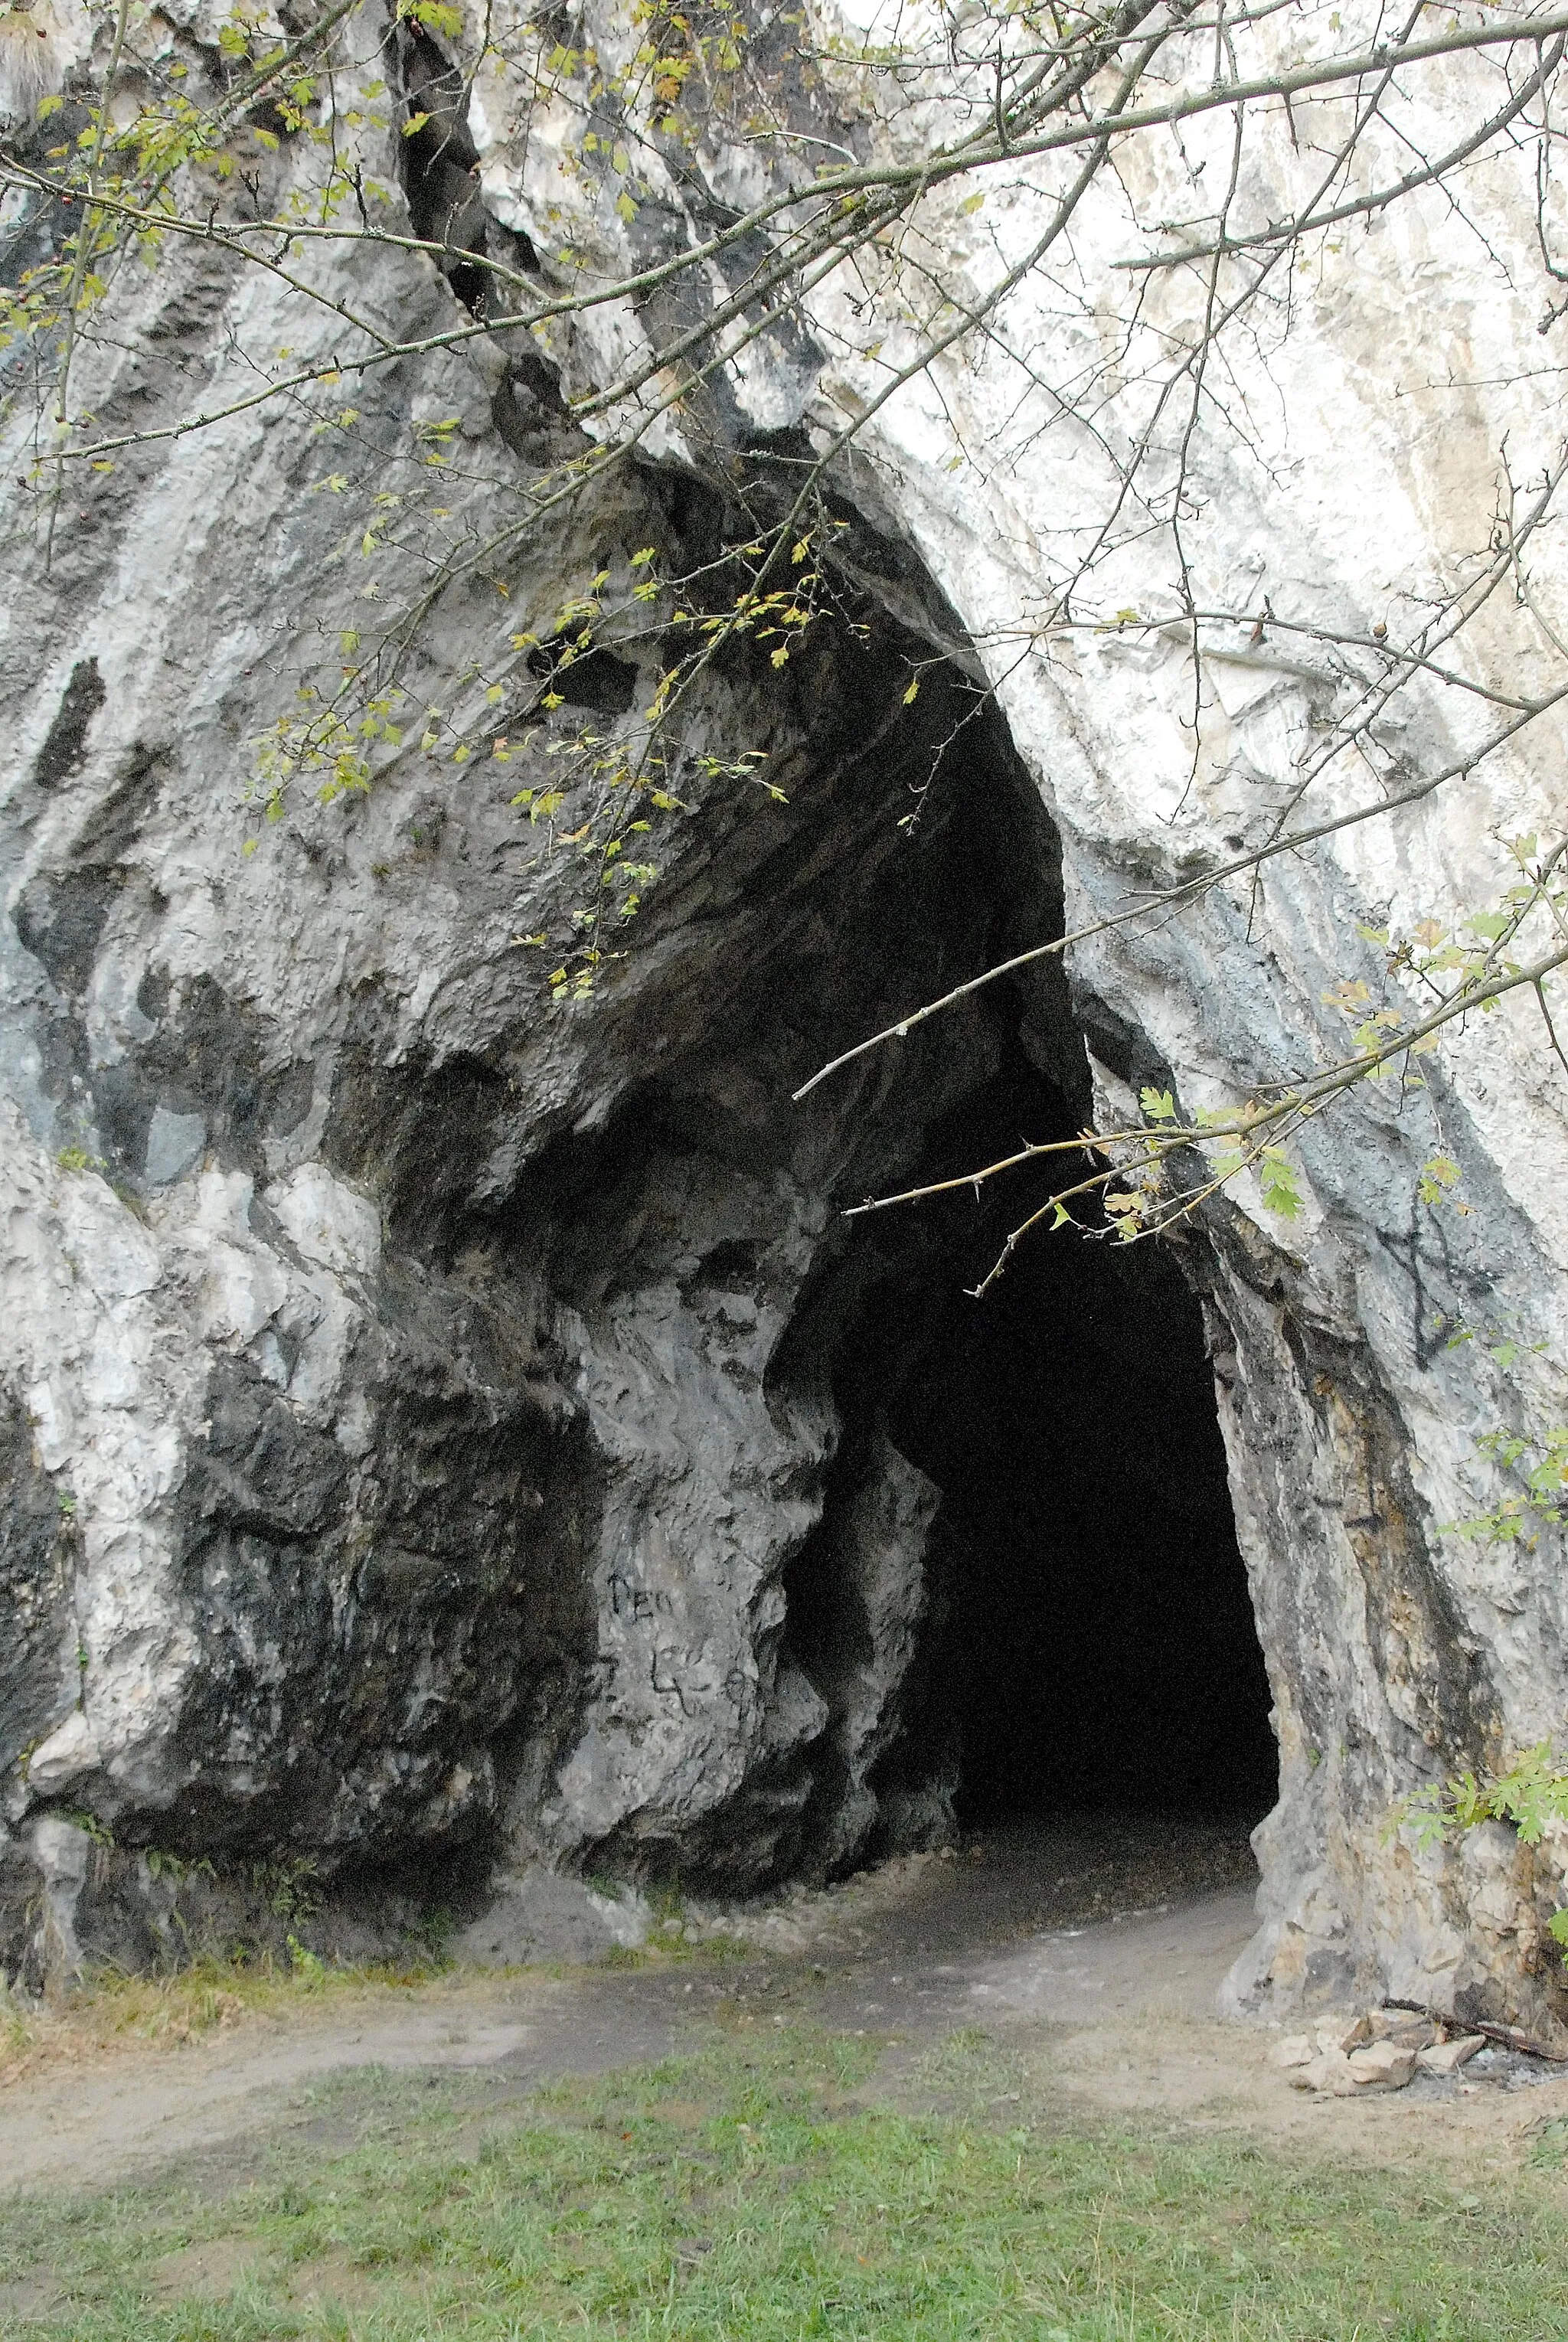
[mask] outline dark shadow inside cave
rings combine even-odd
[[[1014,1180],[858,1222],[848,1249],[860,1252],[857,1308],[839,1346],[834,1388],[844,1426],[840,1476],[852,1483],[869,1426],[878,1425],[942,1493],[926,1552],[926,1612],[903,1702],[903,1728],[871,1779],[887,1811],[933,1781],[945,1786],[965,1828],[1088,1811],[1161,1811],[1256,1821],[1273,1802],[1278,1771],[1269,1691],[1233,1522],[1201,1306],[1169,1246],[1064,1231],[1030,1239],[982,1300],[974,1289],[1039,1193]],[[990,1082],[929,1138],[917,1173],[931,1177],[997,1159],[1020,1139],[1073,1136],[1084,1117],[1032,1065],[1014,1036]],[[788,1635],[808,1676],[826,1686],[853,1629],[835,1588],[834,1490],[824,1524],[791,1571]]]
[[[1236,1536],[1200,1305],[1168,1246],[1063,1231],[1030,1239],[982,1300],[971,1296],[1029,1199],[1000,1187],[990,1199],[931,1206],[933,1262],[911,1326],[909,1289],[894,1272],[843,1367],[842,1403],[851,1417],[876,1404],[877,1349],[913,1363],[888,1375],[885,1418],[894,1444],[943,1491],[927,1553],[928,1616],[901,1742],[889,1754],[883,1784],[944,1767],[956,1779],[956,1813],[966,1826],[989,1827],[1006,1817],[1116,1807],[1259,1817],[1273,1802],[1278,1770],[1268,1687]],[[994,1082],[931,1151],[945,1162],[994,1160],[1023,1134],[1068,1136],[1074,1126],[1063,1102],[1014,1048]]]

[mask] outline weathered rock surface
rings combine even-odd
[[[0,1746],[5,1959],[158,1941],[150,1850],[236,1877],[292,1862],[331,1882],[481,1857],[751,1883],[941,1832],[951,1775],[878,1795],[928,1596],[923,1556],[938,1494],[872,1414],[845,1422],[834,1377],[878,1276],[917,1281],[919,1246],[875,1270],[844,1236],[838,1207],[915,1168],[1018,1041],[1073,1121],[1154,1082],[1203,1106],[1343,1046],[1326,991],[1382,964],[1358,929],[1492,900],[1504,866],[1494,835],[1545,825],[1565,744],[1548,724],[1472,792],[1356,831],[1162,925],[1103,936],[1014,988],[930,1026],[795,1108],[789,1092],[832,1053],[992,959],[1213,863],[1274,817],[1298,743],[1354,683],[1298,658],[1222,650],[1194,762],[1190,642],[1086,633],[1016,648],[1056,527],[1082,507],[1072,433],[1014,415],[1005,372],[954,365],[877,416],[838,480],[842,590],[864,636],[823,625],[783,675],[737,655],[707,679],[701,724],[722,757],[764,747],[786,805],[723,786],[662,837],[660,883],[590,998],[552,1005],[527,936],[569,924],[583,875],[513,808],[516,768],[389,753],[371,792],[256,827],[243,804],[256,750],[298,676],[364,620],[361,541],[386,479],[414,492],[411,435],[455,418],[454,529],[494,534],[568,428],[546,369],[490,345],[365,376],[355,476],[329,493],[317,414],[281,403],[135,450],[62,515],[48,564],[28,493],[7,486],[4,832]],[[1205,1302],[1238,1526],[1277,1710],[1281,1801],[1261,1833],[1262,1933],[1233,1984],[1237,2007],[1370,1989],[1548,2025],[1561,2002],[1542,1928],[1560,1872],[1496,1826],[1445,1854],[1385,1833],[1398,1796],[1563,1727],[1566,1612],[1558,1538],[1494,1550],[1445,1530],[1494,1495],[1477,1436],[1557,1401],[1564,1272],[1563,1080],[1538,1022],[1509,1006],[1433,1063],[1423,1101],[1363,1092],[1303,1136],[1306,1216],[1287,1229],[1248,1186],[1208,1212],[1183,1257]],[[1382,232],[1402,242],[1353,309],[1324,277],[1267,368],[1279,398],[1251,459],[1216,433],[1202,444],[1207,578],[1369,622],[1486,523],[1502,433],[1524,461],[1553,432],[1547,378],[1492,392],[1536,346],[1537,277],[1481,175],[1466,194],[1513,274],[1501,289],[1433,196]],[[717,456],[674,435],[505,555],[504,605],[482,577],[436,607],[410,685],[453,708],[500,675],[499,737],[537,696],[508,638],[645,545],[695,565],[746,467],[822,440],[865,374],[829,292],[821,341],[758,355]],[[83,395],[107,429],[235,396],[240,343],[329,355],[337,324],[200,244],[181,244],[118,293],[115,341],[82,357]],[[556,133],[521,142],[504,81],[481,72],[470,121],[491,235],[523,237],[570,195]],[[327,282],[408,336],[460,315],[447,278],[418,255],[361,246],[324,263]],[[652,686],[654,649],[584,664],[574,711],[609,717]],[[1462,1166],[1472,1216],[1434,1219],[1414,1201],[1420,1165],[1439,1145]],[[1106,302],[1126,227],[1090,207],[1074,260]],[[802,1654],[785,1586],[804,1552],[830,1602]],[[1449,716],[1416,696],[1397,753],[1442,760]],[[1467,355],[1463,410],[1424,347],[1436,312]],[[573,395],[609,362],[586,326],[553,353]],[[906,844],[909,786],[956,737],[963,750]],[[1130,606],[1159,596],[1134,547],[1122,572]],[[1017,326],[1055,332],[1047,288]],[[5,478],[31,425],[15,402]],[[1488,1337],[1445,1347],[1440,1320]]]
[[[494,1880],[485,1911],[449,1939],[453,1957],[483,1967],[520,1966],[549,1959],[589,1963],[614,1947],[634,1948],[646,1941],[652,1917],[644,1900],[636,1895],[608,1896],[571,1877],[537,1867],[514,1877],[503,1875]]]

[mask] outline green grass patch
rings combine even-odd
[[[0,2330],[85,2342],[252,2342],[293,2336],[371,2342],[684,2337],[691,2342],[1533,2342],[1568,2331],[1568,2222],[1559,2185],[1529,2170],[1500,2179],[1488,2200],[1394,2175],[1292,2164],[1237,2139],[1065,2127],[1058,2120],[906,2115],[859,2100],[876,2053],[864,2043],[795,2033],[777,2042],[721,2042],[704,2054],[499,2104],[500,2077],[350,2076],[313,2095],[303,2133],[278,2135],[240,2185],[217,2194],[212,2174],[105,2198],[34,2198],[8,2205],[0,2239]],[[959,2036],[948,2061],[988,2054]]]
[[[132,2045],[180,2046],[256,2016],[286,2016],[305,2000],[361,1993],[381,1995],[427,1987],[441,1981],[444,1965],[416,1946],[403,1961],[349,1966],[327,1965],[293,1939],[286,1955],[200,1952],[169,1973],[147,1976],[100,1969],[45,2007],[19,2004],[0,1989],[0,2084]]]

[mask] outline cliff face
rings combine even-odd
[[[1344,1021],[1324,996],[1347,979],[1383,986],[1383,952],[1363,932],[1491,903],[1507,879],[1498,838],[1546,827],[1563,744],[1549,719],[1463,793],[1356,828],[975,997],[792,1104],[791,1092],[834,1054],[951,983],[1255,845],[1286,810],[1303,745],[1369,687],[1363,663],[1259,628],[1028,630],[1064,533],[1090,526],[1086,456],[1051,411],[1024,415],[1002,359],[956,355],[872,417],[832,474],[834,602],[784,667],[742,642],[714,662],[687,708],[710,762],[590,990],[545,982],[558,941],[594,897],[570,804],[532,823],[507,743],[538,719],[541,667],[514,647],[597,575],[628,593],[652,547],[665,575],[700,571],[746,499],[777,505],[797,464],[865,406],[882,287],[858,318],[832,285],[751,354],[696,424],[670,423],[530,532],[514,526],[532,482],[588,445],[566,415],[645,326],[632,308],[535,344],[504,334],[365,372],[353,386],[245,405],[246,351],[320,367],[342,319],[200,240],[175,241],[115,293],[115,332],[77,362],[100,432],[156,432],[195,411],[230,414],[126,449],[111,475],[72,475],[52,517],[26,481],[32,425],[15,371],[5,494],[5,1116],[0,1760],[5,1961],[154,1947],[167,1855],[225,1875],[401,1876],[474,1861],[686,1876],[735,1887],[848,1863],[951,1827],[952,1746],[919,1742],[936,1631],[962,1595],[944,1571],[942,1485],[897,1443],[901,1396],[941,1372],[957,1249],[931,1217],[851,1235],[842,1206],[1019,1136],[1117,1119],[1140,1086],[1173,1087],[1190,1109],[1339,1055]],[[1460,1853],[1387,1834],[1394,1799],[1463,1765],[1560,1733],[1564,1601],[1555,1533],[1499,1548],[1450,1532],[1496,1498],[1476,1440],[1552,1414],[1561,1360],[1564,1083],[1534,1013],[1509,1005],[1429,1061],[1421,1094],[1360,1091],[1300,1142],[1306,1210],[1289,1225],[1248,1180],[1206,1210],[1178,1249],[1201,1299],[1243,1556],[1280,1750],[1279,1802],[1261,1835],[1262,1932],[1233,1983],[1236,2005],[1269,2005],[1374,1977],[1423,2000],[1477,1995],[1498,2014],[1551,2018],[1558,1992],[1541,1951],[1558,1885],[1543,1851],[1474,1835]],[[1546,444],[1546,388],[1521,381],[1539,295],[1503,195],[1477,178],[1478,251],[1416,205],[1383,227],[1353,305],[1325,256],[1288,335],[1237,361],[1225,415],[1199,414],[1191,495],[1213,606],[1348,612],[1368,639],[1382,617],[1485,535],[1498,450]],[[318,281],[403,340],[449,337],[471,288],[463,253],[642,252],[749,194],[754,158],[721,151],[697,196],[671,182],[624,228],[566,172],[570,121],[524,135],[507,75],[458,43],[476,76],[458,149],[404,172],[416,230],[440,235],[458,199],[436,182],[457,150],[469,205],[446,267],[394,247],[326,247]],[[432,541],[476,549],[421,622],[409,703],[484,752],[457,762],[419,731],[382,743],[369,792],[327,802],[296,782],[283,819],[260,822],[253,788],[300,676],[351,662]],[[1057,278],[1028,281],[1009,316],[1015,346],[1086,334],[1126,223],[1104,207],[1075,227],[1073,316]],[[660,646],[643,637],[552,671],[562,739],[606,731],[654,689]],[[1463,753],[1449,702],[1420,685],[1368,730],[1379,786]],[[1118,1351],[1095,1469],[1180,1475],[1157,1424],[1128,1434],[1115,1393],[1150,1373]],[[1162,607],[1165,555],[1133,538],[1110,587],[1130,611]],[[1417,1198],[1422,1165],[1439,1150],[1460,1166],[1466,1216]],[[1486,623],[1491,668],[1536,658],[1514,611]],[[1154,1280],[1134,1295],[1157,1345],[1187,1304]],[[12,224],[29,252],[60,232],[42,196]],[[999,243],[1024,235],[1036,189],[1019,180]]]

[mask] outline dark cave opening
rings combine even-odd
[[[841,1472],[852,1483],[872,1424],[942,1492],[925,1550],[925,1614],[903,1697],[901,1729],[870,1779],[884,1808],[880,1844],[897,1842],[893,1816],[934,1782],[944,1786],[964,1829],[1086,1812],[1159,1812],[1256,1822],[1274,1801],[1278,1775],[1270,1694],[1237,1541],[1201,1306],[1169,1245],[1066,1230],[1029,1239],[983,1299],[972,1293],[1040,1194],[1015,1179],[857,1222],[859,1305],[838,1350],[834,1389],[844,1426]],[[916,1176],[944,1176],[998,1158],[1024,1137],[1072,1136],[1084,1117],[1034,1067],[1014,1036],[991,1080],[929,1137]],[[845,1629],[843,1603],[824,1581],[835,1554],[831,1491],[826,1522],[792,1571],[789,1636],[808,1676],[826,1681]]]
[[[925,1765],[932,1745],[944,1743],[957,1777],[956,1810],[964,1826],[987,1827],[1009,1815],[1113,1808],[1262,1817],[1274,1798],[1278,1767],[1266,1678],[1236,1535],[1200,1306],[1168,1247],[1064,1231],[1026,1243],[983,1300],[970,1295],[1024,1211],[999,1196],[986,1208],[952,1207],[951,1265],[933,1296],[918,1363],[887,1411],[891,1437],[942,1491],[928,1563],[931,1616],[904,1748],[892,1751],[891,1767]],[[1045,1086],[1016,1063],[965,1117],[964,1143],[1005,1141],[1022,1107],[1032,1133],[1051,1126]]]
[[[1154,1813],[1253,1825],[1274,1804],[1279,1776],[1271,1695],[1237,1538],[1201,1293],[1213,1277],[1207,1234],[1124,1244],[1087,1204],[1078,1230],[1035,1230],[981,1299],[974,1296],[1013,1230],[1041,1203],[1076,1154],[958,1193],[845,1222],[822,1300],[801,1312],[803,1346],[828,1346],[843,1436],[822,1523],[788,1572],[786,1646],[830,1704],[839,1699],[866,1632],[841,1583],[844,1526],[878,1439],[885,1439],[941,1493],[924,1549],[923,1621],[898,1699],[899,1723],[868,1777],[882,1816],[857,1858],[916,1840],[944,1807],[965,1831],[1066,1814]],[[1141,1045],[1094,996],[1070,996],[1059,962],[989,989],[972,1024],[938,1040],[947,1065],[967,1056],[968,1079],[943,1089],[908,1046],[903,1073],[891,1073],[835,1196],[840,1205],[975,1169],[1031,1141],[1073,1139],[1093,1117],[1084,1035],[1124,1079],[1170,1078],[1138,1063]],[[974,906],[989,902],[994,923],[981,966],[1049,917],[1060,933],[1059,846],[999,716],[974,726],[964,775],[904,865],[884,866],[857,895],[856,978],[893,936],[937,936],[954,972],[978,955]],[[832,1756],[818,1756],[818,1783],[804,1817],[796,1860],[841,1867],[831,1834],[813,1839],[844,1790]],[[1017,870],[1048,871],[1045,898],[1018,899]],[[844,996],[835,970],[809,987],[824,1005]]]

